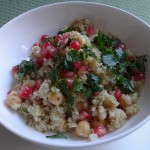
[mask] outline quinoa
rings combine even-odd
[[[14,87],[12,87],[6,98],[6,102],[12,109],[21,113],[28,125],[41,132],[47,132],[52,131],[57,133],[64,132],[70,132],[78,136],[88,138],[93,141],[106,134],[120,128],[134,115],[140,110],[137,104],[137,99],[140,94],[140,90],[145,80],[145,67],[146,57],[145,55],[137,56],[132,53],[121,40],[111,34],[107,35],[96,29],[95,30],[89,19],[82,18],[76,20],[69,26],[58,31],[57,35],[53,36],[46,35],[42,35],[40,41],[32,46],[30,54],[30,58],[13,67],[12,70],[14,76],[18,82]]]

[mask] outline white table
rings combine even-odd
[[[86,150],[124,150],[150,150],[150,121],[136,131],[125,137],[115,141],[107,143],[108,144],[103,144],[99,146],[93,147],[95,148],[89,147],[91,148],[86,148]],[[27,141],[24,140],[13,134],[5,129],[4,127],[0,126],[0,150],[53,150],[49,148],[44,148],[38,145],[36,145]],[[80,150],[79,147],[78,150]]]

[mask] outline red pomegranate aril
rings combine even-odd
[[[123,43],[121,42],[118,47],[119,48],[121,48],[124,52],[126,48],[126,47],[125,43]]]
[[[82,64],[81,62],[74,62],[74,67],[75,69],[79,69]]]
[[[79,76],[87,73],[88,71],[88,67],[87,66],[83,64],[84,65],[81,65],[78,71],[78,74]]]
[[[121,100],[121,95],[122,93],[120,89],[116,89],[114,95],[114,96],[118,102]]]
[[[23,99],[25,99],[29,98],[30,94],[34,93],[33,92],[33,89],[30,87],[26,85],[27,86],[22,86],[22,87],[19,93],[19,97]]]
[[[43,57],[39,57],[38,59],[37,57],[36,63],[37,65],[42,66],[44,62],[44,58]]]
[[[96,97],[97,96],[101,93],[99,92],[94,92],[92,95]]]
[[[62,35],[61,34],[57,34],[55,38],[55,41],[58,42],[63,39]]]
[[[145,80],[145,74],[141,72],[136,72],[134,76],[134,81],[138,81]]]
[[[7,92],[7,96],[8,95],[13,91],[11,90]]]
[[[40,79],[39,78],[36,82],[35,88],[37,91],[40,87],[43,81]]]
[[[88,36],[92,36],[94,33],[95,32],[93,26],[89,26],[86,31]]]
[[[36,46],[40,46],[39,43],[35,43],[34,42],[33,47]]]
[[[91,115],[85,111],[82,111],[79,115],[79,120],[86,120],[90,121],[91,119]]]
[[[46,42],[44,43],[42,48],[45,49],[50,47],[51,46],[50,42]]]
[[[102,126],[97,126],[99,127],[95,127],[94,130],[94,134],[95,134],[99,135],[97,136],[100,137],[104,136],[107,132],[106,128]]]
[[[73,87],[74,79],[68,79],[66,80],[69,88],[72,88]]]
[[[55,55],[56,48],[54,48],[54,47],[50,45],[50,42],[46,42],[43,47],[41,51],[40,52],[40,53],[44,58],[49,59],[49,58],[53,59],[54,57],[54,53]]]
[[[18,72],[19,68],[16,66],[15,65],[12,69],[12,73],[15,74]]]
[[[73,71],[64,70],[60,72],[60,76],[63,78],[74,78],[75,74]]]
[[[43,41],[50,36],[45,34],[43,35],[42,35],[40,39],[39,44],[41,47],[43,45]]]
[[[70,47],[75,50],[79,50],[80,48],[80,44],[77,40],[73,40],[70,44]]]

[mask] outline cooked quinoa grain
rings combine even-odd
[[[74,21],[71,25],[58,31],[57,36],[42,35],[40,41],[32,46],[29,60],[24,60],[19,64],[12,68],[13,75],[17,79],[18,83],[11,89],[6,98],[6,102],[8,106],[22,114],[27,124],[41,132],[47,132],[52,131],[62,135],[61,132],[70,132],[77,136],[91,139],[92,141],[97,139],[105,134],[120,128],[134,115],[140,110],[137,104],[137,100],[140,93],[140,89],[144,82],[145,78],[145,71],[146,55],[138,56],[132,54],[131,52],[121,40],[111,35],[106,35],[94,28],[94,27],[88,19],[79,19]]]

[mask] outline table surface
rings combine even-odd
[[[150,120],[149,122],[139,129],[138,130],[123,138],[109,143],[94,147],[95,150],[101,149],[102,150],[106,149],[109,150],[115,149],[116,150],[127,150],[136,150],[150,150],[150,142],[149,138],[150,132]],[[18,15],[29,10],[43,5],[52,3],[57,2],[62,2],[66,0],[32,0],[34,1],[26,0],[0,0],[0,27]],[[150,24],[150,0],[127,0],[129,1],[121,0],[94,0],[90,2],[99,2],[105,4],[111,5],[125,10],[137,16],[149,24]],[[49,150],[51,149],[41,147],[29,142],[22,139],[21,139],[15,135],[6,130],[5,128],[0,125],[0,149],[3,150],[25,150],[29,149],[36,150]],[[93,148],[88,148],[85,150],[90,150]],[[68,0],[71,1],[73,0]]]

